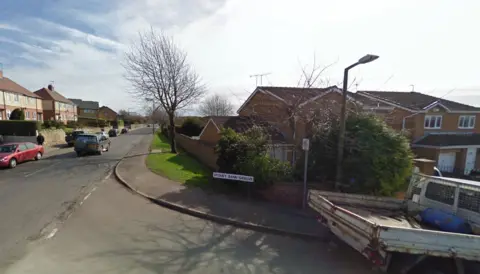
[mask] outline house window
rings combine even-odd
[[[30,112],[26,111],[25,114],[25,116],[28,120],[30,117]]]
[[[15,102],[19,102],[19,95],[17,94],[14,95],[14,100]]]
[[[429,116],[425,116],[424,124],[424,128],[429,129],[440,129],[442,124],[442,116],[437,115],[431,116],[433,115],[427,115]]]
[[[461,116],[459,117],[458,128],[463,129],[473,129],[475,125],[475,116]]]
[[[37,113],[35,112],[33,112],[33,119],[36,120],[37,118]]]

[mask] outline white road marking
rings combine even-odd
[[[47,235],[46,239],[49,239],[55,236],[55,234],[59,231],[57,230],[59,229],[55,228]]]
[[[87,200],[90,196],[93,191],[92,189],[92,192],[88,193],[84,198],[83,201]]]

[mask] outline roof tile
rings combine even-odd
[[[31,97],[40,98],[42,98],[20,85],[15,82],[12,80],[6,77],[1,77],[0,80],[0,90],[12,92],[20,94]]]
[[[455,111],[480,111],[480,108],[448,100],[417,92],[385,91],[358,91],[358,93],[363,94],[369,95],[383,100],[392,103],[414,110],[422,110],[433,103],[438,101],[450,110]]]

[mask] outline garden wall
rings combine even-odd
[[[217,164],[216,166],[217,156],[214,150],[215,146],[207,144],[199,140],[195,140],[185,135],[176,133],[175,140],[177,145],[193,156],[205,165],[214,170],[218,169]]]

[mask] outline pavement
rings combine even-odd
[[[89,194],[99,182],[103,181],[112,173],[112,169],[122,157],[151,130],[140,129],[112,139],[112,147],[110,151],[100,156],[90,156],[77,158],[72,148],[65,148],[54,150],[48,150],[44,158],[39,161],[34,161],[20,164],[14,169],[0,169],[0,176],[0,227],[0,273],[4,273],[4,269],[25,255],[30,244],[54,234],[58,226],[66,220],[76,208],[85,196]]]
[[[140,194],[166,207],[199,217],[227,224],[259,231],[323,241],[328,241],[332,238],[330,232],[318,221],[317,214],[312,210],[302,210],[270,203],[233,197],[214,193],[209,193],[194,187],[187,187],[152,172],[146,167],[145,163],[153,136],[145,138],[129,152],[127,156],[119,163],[115,170],[116,174],[123,183]]]
[[[312,273],[355,274],[373,273],[370,265],[360,254],[342,246],[294,239],[221,225],[166,209],[150,202],[128,191],[111,177],[100,185],[59,229],[55,236],[31,246],[26,255],[3,272],[7,274],[111,274],[190,273],[198,274],[243,273],[268,273],[281,274],[285,273],[308,274]]]

